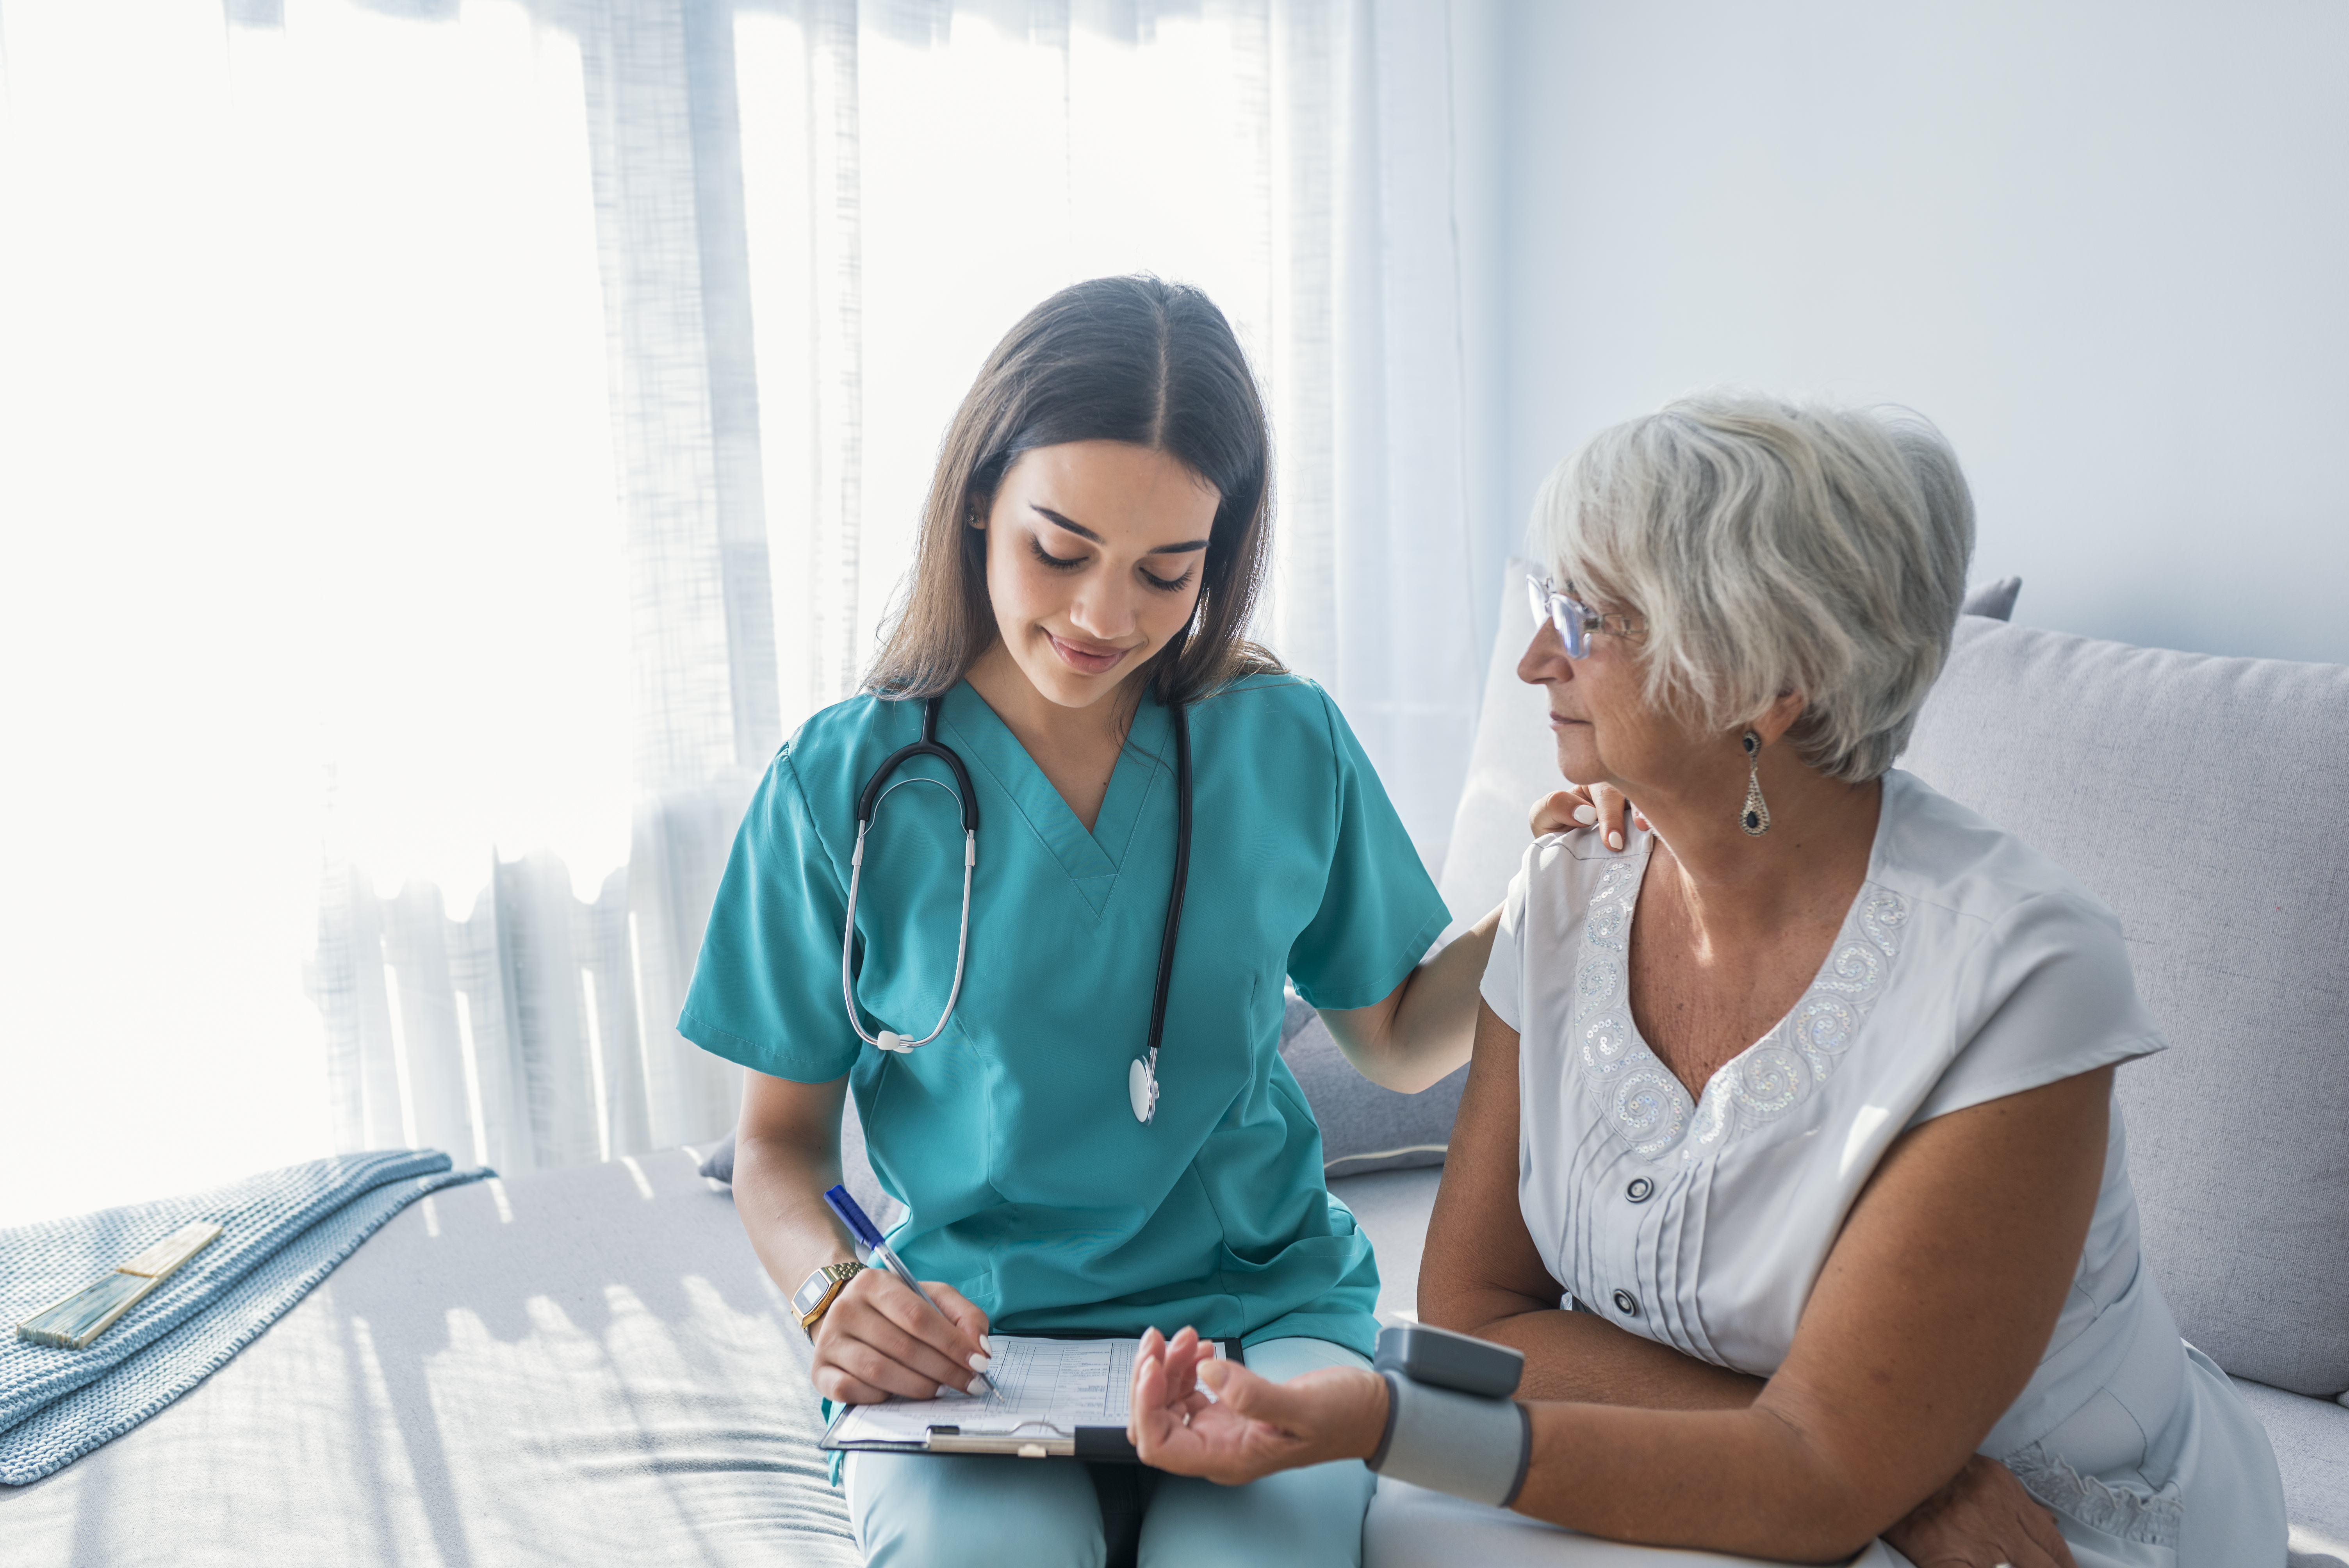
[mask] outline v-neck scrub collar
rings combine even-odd
[[[1135,715],[1121,750],[1093,829],[1088,830],[1048,777],[1002,720],[966,681],[950,689],[942,701],[941,737],[962,755],[968,766],[983,769],[1016,810],[1019,826],[1036,839],[1099,913],[1129,849],[1146,799],[1155,791],[1174,789],[1171,720],[1163,707],[1146,696]]]

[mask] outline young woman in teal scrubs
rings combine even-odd
[[[1273,1377],[1368,1362],[1378,1281],[1370,1243],[1324,1183],[1317,1124],[1278,1050],[1285,978],[1320,1010],[1359,1068],[1393,1088],[1420,1089],[1465,1059],[1492,919],[1422,963],[1449,917],[1368,762],[1330,697],[1244,639],[1268,556],[1268,430],[1257,387],[1224,316],[1197,291],[1139,277],[1075,285],[1037,307],[993,352],[945,439],[907,594],[861,695],[812,717],[776,758],[740,827],[679,1026],[688,1038],[747,1068],[733,1187],[749,1238],[780,1287],[812,1305],[813,1382],[829,1400],[926,1398],[972,1383],[988,1331],[1198,1329],[1245,1340],[1249,1366]],[[1233,1491],[1128,1466],[858,1453],[844,1467],[850,1507],[868,1563],[1094,1564],[1137,1549],[1142,1563],[1356,1563],[1371,1477],[1351,1462],[1288,1472]],[[950,792],[918,784],[891,793],[865,838],[854,916],[858,1031],[845,1012],[840,963],[860,789],[882,761],[919,736],[926,698],[940,698],[937,734],[967,764],[979,820],[962,988],[943,1030],[909,1052],[868,1047],[885,1030],[920,1041],[945,1013],[956,974],[965,834]],[[877,1175],[907,1211],[891,1240],[953,1322],[936,1315],[884,1270],[837,1276],[854,1253],[820,1198],[840,1177],[838,1127],[852,1088]],[[1143,1054],[1175,857],[1176,794],[1171,707],[1187,715],[1194,783],[1193,840],[1151,1121],[1129,1102],[1129,1066]],[[895,776],[951,777],[928,758]]]

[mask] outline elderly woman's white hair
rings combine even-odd
[[[1882,774],[1900,752],[1950,647],[1973,542],[1972,503],[1953,451],[1929,421],[1903,408],[1847,409],[1717,391],[1691,397],[1598,435],[1552,473],[1537,509],[1538,541],[1561,587],[1647,620],[1643,654],[1651,699],[1724,733],[1744,727],[1785,692],[1801,692],[1807,707],[1788,737],[1805,761],[1835,778],[1862,781]]]

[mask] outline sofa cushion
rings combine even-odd
[[[2187,1336],[2232,1374],[2301,1394],[2332,1398],[2349,1383],[2349,667],[2205,656],[2138,648],[1967,617],[1901,765],[2062,862],[2118,913],[2129,943],[2138,987],[2172,1048],[2118,1075],[2147,1258]]]
[[[1465,1065],[1418,1095],[1406,1095],[1384,1088],[1357,1073],[1313,1008],[1293,994],[1288,996],[1281,1052],[1303,1090],[1321,1131],[1325,1174],[1331,1179],[1376,1171],[1442,1165],[1465,1078]]]
[[[2282,1479],[2291,1529],[2292,1568],[2349,1568],[2349,1411],[2332,1402],[2314,1400],[2239,1379],[2236,1387],[2269,1434]]]
[[[1416,1318],[1417,1285],[1433,1202],[1444,1172],[1438,1167],[1381,1171],[1359,1176],[1331,1178],[1329,1191],[1345,1202],[1373,1245],[1380,1279],[1377,1312],[1382,1322],[1407,1321]]]

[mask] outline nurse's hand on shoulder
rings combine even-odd
[[[936,1281],[923,1281],[924,1289],[947,1316],[943,1318],[885,1269],[868,1268],[854,1275],[816,1326],[812,1378],[821,1395],[849,1404],[876,1403],[893,1396],[928,1399],[959,1392],[979,1393],[976,1375],[986,1368],[987,1315],[951,1286]]]
[[[1376,1373],[1352,1368],[1324,1368],[1277,1384],[1216,1356],[1214,1348],[1187,1326],[1170,1340],[1146,1330],[1136,1356],[1128,1432],[1143,1463],[1173,1473],[1203,1477],[1228,1485],[1244,1484],[1278,1470],[1372,1454],[1384,1424],[1387,1386]]]
[[[1623,846],[1627,822],[1645,830],[1649,824],[1625,795],[1606,785],[1571,785],[1538,799],[1528,811],[1530,831],[1537,837],[1583,827],[1599,826],[1609,847],[1619,850]]]

